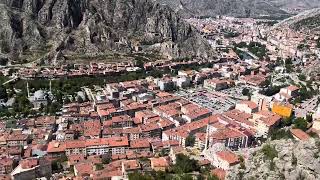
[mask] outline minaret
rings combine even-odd
[[[52,93],[52,83],[50,79],[49,86],[50,93]]]
[[[29,85],[27,81],[27,93],[28,99],[30,96]]]
[[[205,144],[205,150],[209,149],[208,148],[208,145],[209,141],[208,143],[209,137],[208,139],[209,133],[209,124],[208,124],[206,129],[206,133]]]

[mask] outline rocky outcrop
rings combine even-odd
[[[250,157],[245,161],[245,166],[237,166],[229,172],[227,179],[239,179],[240,176],[243,179],[268,179],[272,180],[277,179],[304,179],[313,180],[320,179],[320,157],[319,159],[320,145],[319,140],[311,139],[306,142],[300,142],[293,140],[282,140],[272,141],[268,143],[271,147],[274,147],[277,153],[277,157],[275,157],[271,160],[261,151],[262,147],[257,149],[251,153]]]
[[[47,0],[1,0],[0,9],[0,22],[2,26],[0,28],[0,53],[7,56],[13,60],[23,60],[27,58],[28,61],[40,59],[48,60],[52,60],[58,57],[58,61],[62,59],[66,55],[94,55],[102,53],[112,53],[114,52],[131,53],[135,45],[139,44],[144,47],[148,51],[155,51],[165,55],[171,58],[178,58],[190,56],[212,57],[212,51],[208,43],[199,36],[198,32],[194,29],[168,7],[155,2],[151,0]]]

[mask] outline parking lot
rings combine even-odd
[[[229,97],[228,95],[221,92],[213,91],[207,91],[206,89],[200,88],[196,88],[198,89],[193,89],[183,90],[176,92],[176,95],[183,97],[192,102],[208,109],[214,113],[212,114],[219,114],[234,108],[236,103],[237,101],[239,101]]]

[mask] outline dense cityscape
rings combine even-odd
[[[4,58],[0,59],[0,179],[15,179],[19,180],[38,179],[103,179],[122,180],[177,179],[181,180],[202,179],[214,180],[233,179],[319,179],[320,135],[320,109],[319,82],[320,34],[319,29],[306,29],[301,22],[297,29],[292,28],[289,21],[280,21],[276,19],[261,19],[246,17],[217,16],[202,18],[191,18],[185,19],[214,50],[214,56],[209,58],[193,56],[181,58],[171,58],[144,51],[141,43],[136,45],[130,57],[120,53],[112,58],[127,59],[124,61],[72,60],[61,63],[47,64],[42,60],[19,63],[11,62]]]

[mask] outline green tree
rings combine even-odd
[[[112,160],[110,155],[106,154],[107,155],[103,155],[102,158],[102,163],[105,164],[109,164]]]
[[[307,125],[308,125],[307,121],[303,118],[297,118],[294,122],[294,127],[302,130],[305,131],[307,130]]]
[[[103,164],[95,164],[95,167],[97,171],[104,169],[104,168]]]
[[[213,174],[211,175],[209,175],[207,179],[208,180],[220,180],[219,177]]]
[[[195,136],[191,135],[189,135],[186,139],[185,144],[186,146],[190,146],[193,147],[195,143]]]
[[[300,81],[305,81],[306,80],[306,76],[304,74],[300,74],[298,77]]]
[[[191,159],[187,156],[183,154],[178,154],[176,159],[176,163],[173,168],[175,173],[178,174],[184,173],[188,173],[190,172],[199,170],[199,167],[197,161],[193,159]]]
[[[7,90],[4,86],[0,86],[0,99],[2,99],[7,100],[8,96]]]
[[[272,146],[269,144],[265,144],[261,150],[264,155],[264,158],[267,159],[272,160],[276,157],[278,157],[278,153],[274,146]]]
[[[308,114],[306,117],[306,121],[310,123],[311,122],[313,121],[313,118],[311,114]]]
[[[275,130],[271,130],[269,134],[269,136],[271,139],[272,140],[287,139],[292,139],[293,137],[291,133],[289,133],[291,132],[284,129],[273,129]]]
[[[77,96],[77,102],[79,103],[83,103],[85,101],[81,98],[83,97]]]
[[[250,91],[248,88],[244,88],[242,91],[242,95],[247,96],[251,95],[250,94],[249,95]]]
[[[129,174],[128,175],[129,180],[151,180],[154,179],[150,176],[146,174],[143,174],[138,172],[134,172]]]

